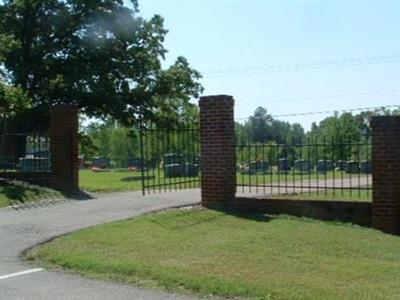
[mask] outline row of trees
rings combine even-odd
[[[294,139],[299,141],[305,137],[305,130],[300,124],[296,123],[291,124],[286,122],[275,119],[268,113],[266,109],[262,107],[258,107],[252,116],[250,116],[248,120],[242,124],[237,122],[235,125],[236,135],[236,140],[240,143],[261,143],[261,144],[269,142],[284,143],[285,141]]]
[[[198,122],[199,115],[197,106],[188,102],[179,110],[172,113],[165,117],[158,119],[156,123],[144,119],[142,123],[138,122],[135,126],[128,127],[115,120],[110,118],[104,121],[95,120],[91,122],[86,118],[81,117],[80,146],[80,152],[85,160],[90,161],[95,157],[109,157],[114,167],[126,167],[129,159],[139,159],[141,155],[140,142],[141,144],[140,135],[142,131],[142,140],[147,163],[161,161],[166,153],[181,153],[191,157],[197,156],[199,139],[198,135],[188,129],[195,129]],[[143,128],[140,132],[140,124]]]
[[[279,158],[287,157],[291,162],[297,159],[309,159],[314,165],[319,159],[335,160],[368,160],[371,153],[371,147],[369,141],[371,133],[369,123],[371,116],[380,115],[399,114],[400,110],[389,111],[384,109],[374,111],[364,112],[354,115],[350,113],[335,114],[322,120],[319,124],[314,123],[307,133],[299,123],[292,124],[283,121],[274,119],[265,108],[259,107],[245,123],[236,123],[236,134],[237,144],[247,145],[238,148],[237,156],[239,160],[247,161],[261,159],[276,163]],[[88,160],[96,156],[105,156],[110,158],[117,167],[125,167],[129,158],[140,158],[140,142],[138,126],[128,129],[115,120],[110,119],[104,122],[91,122],[83,121],[81,136],[81,153]],[[192,124],[198,122],[198,108],[192,104],[168,117],[173,123],[159,125],[159,127],[168,128],[173,124],[177,126],[181,124]],[[170,148],[164,147],[166,152],[185,152],[185,148],[179,149],[180,145],[195,143],[194,150],[198,149],[198,140],[194,141],[190,135],[183,136],[184,142],[179,143],[178,135],[170,132]],[[148,134],[144,142],[149,158],[154,159],[161,154],[156,152],[160,137],[156,134]],[[145,122],[144,127],[149,126]]]
[[[259,143],[263,144],[269,142],[274,142],[279,144],[288,143],[300,143],[305,141],[309,138],[316,139],[318,136],[320,139],[324,138],[329,141],[333,139],[336,141],[349,141],[357,142],[370,139],[371,131],[369,124],[371,117],[377,115],[396,115],[400,114],[400,109],[394,110],[390,110],[383,108],[372,111],[365,111],[355,115],[348,112],[340,114],[337,112],[319,122],[319,124],[313,123],[310,130],[307,133],[299,123],[291,123],[275,119],[269,114],[266,109],[259,106],[251,117],[243,123],[236,123],[236,138],[238,142],[242,141],[246,143]]]
[[[355,115],[348,113],[336,113],[332,116],[328,117],[318,123],[313,123],[310,130],[307,133],[300,124],[286,122],[274,119],[264,107],[258,107],[250,118],[243,123],[236,123],[236,138],[239,144],[247,145],[238,148],[237,156],[239,160],[247,161],[258,160],[266,160],[276,163],[279,158],[287,158],[291,161],[298,159],[305,159],[309,160],[314,164],[319,160],[323,159],[336,161],[343,160],[369,160],[371,152],[370,138],[371,136],[371,130],[369,126],[370,118],[374,115],[383,115],[400,114],[400,109],[394,110],[388,110],[384,108],[378,110],[361,112]]]

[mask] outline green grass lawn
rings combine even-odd
[[[86,191],[93,192],[108,192],[129,191],[142,190],[142,175],[140,171],[131,172],[123,169],[116,170],[112,170],[108,172],[94,172],[90,170],[80,170],[79,177],[80,175],[80,188]],[[164,183],[168,184],[194,180],[198,177],[187,177],[165,178],[163,171],[150,171],[145,173],[146,185],[158,185]],[[181,184],[181,188],[198,187],[198,184],[190,183]],[[170,189],[169,185],[166,189]]]
[[[0,181],[0,207],[4,207],[28,202],[33,202],[42,200],[46,199],[57,198],[63,198],[62,194],[54,190],[47,188],[29,184],[16,182],[6,182]]]
[[[83,230],[55,240],[28,253],[27,259],[37,259],[47,266],[59,266],[95,278],[108,279],[150,287],[185,292],[189,291],[203,295],[217,295],[225,297],[243,297],[255,299],[305,299],[309,300],[350,299],[400,299],[400,238],[376,231],[347,224],[327,222],[281,216],[271,217],[260,215],[229,215],[222,212],[196,209],[185,209],[153,214],[126,221],[112,223]]]
[[[112,170],[108,172],[94,172],[90,170],[80,170],[80,185],[81,189],[91,192],[106,192],[125,191],[140,190],[142,187],[142,179],[140,171],[130,172],[124,169]],[[338,180],[342,178],[341,172],[335,172],[335,176],[332,172],[328,172],[326,175],[322,174],[313,173],[309,175],[307,174],[293,173],[280,173],[274,172],[271,174],[264,174],[252,175],[242,174],[238,172],[237,175],[237,183],[246,185],[251,184],[255,185],[256,183],[261,184],[265,183],[267,186],[270,182],[275,184],[279,182],[284,186],[286,182],[289,185],[296,181],[302,180],[305,185],[307,184],[309,178],[313,180],[317,179],[322,180],[326,179],[331,181],[334,177]],[[145,177],[149,179],[147,183],[156,185],[164,183],[164,179],[166,184],[182,181],[189,181],[195,179],[190,177],[182,178],[165,178],[163,172],[153,171],[145,172]],[[352,177],[355,183],[357,183],[357,174],[351,174],[343,174],[344,179]],[[320,185],[324,185],[322,181]],[[188,183],[185,187],[189,187]],[[365,174],[360,176],[366,176]]]
[[[141,176],[140,172],[117,171],[107,172],[101,172],[97,173],[90,170],[80,170],[79,176],[80,178],[80,188],[87,191],[92,192],[106,192],[121,191],[140,190],[142,187]]]

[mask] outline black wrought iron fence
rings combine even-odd
[[[48,130],[48,125],[43,117],[41,125],[33,120],[28,120],[21,117],[20,119],[15,118],[6,120],[4,119],[0,120],[0,172],[3,173],[17,172],[22,173],[45,172],[50,172],[50,140]]]
[[[13,133],[1,135],[0,140],[1,147],[2,149],[0,159],[0,172],[46,172],[50,171],[50,141],[47,133],[33,132],[35,133]]]
[[[300,141],[291,140],[285,143],[268,142],[264,144],[239,142],[236,147],[237,155],[237,184],[239,193],[255,193],[271,195],[313,196],[350,197],[367,198],[371,197],[372,181],[371,148],[371,142],[367,139],[356,141],[350,139],[345,140],[323,137],[309,137]]]
[[[150,193],[161,192],[169,190],[174,190],[199,187],[200,177],[200,146],[199,127],[198,123],[184,123],[161,128],[154,124],[143,124],[140,133],[141,155],[141,172],[142,178],[143,194]]]

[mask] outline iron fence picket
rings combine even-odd
[[[193,122],[186,122],[182,124],[171,125],[168,127],[160,127],[156,124],[149,122],[140,126],[140,134],[142,169],[142,188],[143,194],[158,193],[176,190],[198,187],[200,179],[199,150],[199,127],[197,123]]]
[[[339,190],[343,197],[346,190],[350,197],[355,196],[361,197],[364,190],[369,197],[371,189],[371,173],[369,169],[371,162],[370,154],[371,140],[353,142],[355,141],[347,140],[344,144],[341,139],[313,136],[297,141],[293,137],[291,142],[278,143],[274,144],[244,143],[242,137],[236,147],[239,170],[240,174],[237,178],[237,186],[241,188],[242,193],[266,193],[274,195],[282,195],[294,193],[309,194],[316,193],[318,197],[321,193],[325,196],[332,193],[334,198]],[[268,170],[265,169],[265,165],[268,160]],[[264,153],[268,153],[268,159]],[[353,162],[352,158],[358,160]]]

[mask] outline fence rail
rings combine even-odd
[[[237,165],[237,182],[238,192],[243,194],[251,193],[281,196],[295,195],[300,196],[308,195],[317,197],[322,195],[336,197],[336,196],[349,197],[369,198],[372,188],[371,141],[365,138],[359,141],[347,140],[339,140],[334,138],[318,137],[310,137],[303,140],[293,140],[289,142],[281,143],[270,142],[265,144],[240,142],[236,145]]]
[[[46,117],[42,117],[39,121],[29,115],[23,115],[13,118],[0,120],[0,172],[5,173],[16,172],[23,173],[50,172],[50,149],[49,126],[49,121]]]

